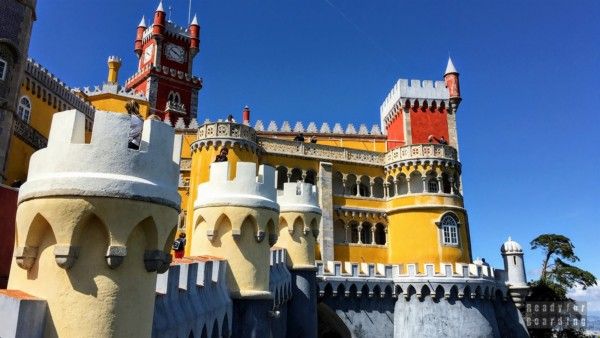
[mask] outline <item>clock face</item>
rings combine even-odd
[[[144,63],[145,63],[149,62],[152,58],[153,54],[154,45],[151,45],[147,47],[144,52]]]
[[[185,52],[183,48],[179,46],[172,44],[167,44],[165,48],[165,53],[168,59],[179,63],[183,63],[185,60]]]

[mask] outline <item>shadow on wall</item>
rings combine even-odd
[[[351,334],[349,330],[345,324],[335,312],[328,306],[324,303],[320,303],[317,305],[318,327],[318,337],[323,338],[350,338]]]

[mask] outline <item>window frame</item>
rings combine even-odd
[[[32,102],[31,100],[28,96],[24,95],[19,98],[19,103],[17,109],[17,114],[21,120],[29,124],[30,122],[32,111]],[[27,114],[27,120],[23,117],[22,113],[25,109],[26,108],[28,109]],[[28,103],[29,107],[24,107],[23,103],[22,102],[24,98]]]
[[[435,222],[439,229],[440,233],[440,241],[442,245],[447,246],[456,247],[460,247],[461,245],[460,233],[459,229],[461,224],[458,217],[454,213],[446,212],[440,217],[439,221]]]
[[[4,81],[8,72],[8,63],[5,59],[1,58],[0,59],[0,64],[2,64],[2,67],[0,73],[0,80]]]

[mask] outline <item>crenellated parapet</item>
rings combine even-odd
[[[258,176],[257,173],[257,164],[250,162],[238,162],[236,168],[236,175],[234,179],[229,180],[230,162],[220,162],[218,163],[212,163],[210,167],[210,177],[208,182],[203,183],[198,186],[198,196],[194,204],[195,209],[206,207],[223,206],[236,206],[252,208],[262,208],[278,212],[279,207],[276,201],[276,192],[275,188],[276,180],[275,171],[273,167],[262,165],[258,166]]]
[[[292,298],[292,282],[291,275],[287,267],[286,249],[273,247],[270,252],[270,266],[269,289],[273,296],[273,304],[275,309],[280,307]]]
[[[128,138],[130,127],[130,116],[122,114],[97,111],[92,136],[91,143],[85,143],[85,120],[83,114],[75,110],[54,114],[47,148],[41,150],[32,155],[30,162],[28,180],[20,189],[19,202],[46,196],[87,196],[124,198],[151,202],[166,205],[179,210],[180,197],[175,189],[178,180],[180,142],[176,142],[171,128],[157,121],[145,120],[139,151],[128,148]]]
[[[151,335],[156,275],[168,269],[171,258],[169,252],[177,221],[180,199],[177,190],[179,147],[172,128],[156,121],[145,121],[139,150],[127,148],[131,121],[128,115],[104,112],[97,113],[90,144],[85,142],[84,133],[85,115],[77,111],[73,110],[54,114],[47,148],[38,151],[30,158],[29,179],[20,189],[16,219],[15,262],[11,267],[8,288],[20,290],[45,300],[52,321],[46,323],[44,336],[96,336],[147,337]]]
[[[303,269],[314,270],[315,252],[316,240],[318,233],[320,219],[322,212],[318,202],[318,196],[317,187],[312,184],[306,183],[298,182],[296,183],[284,183],[283,189],[277,197],[277,201],[280,207],[279,230],[279,236],[276,245],[287,249],[288,265],[293,270]]]
[[[382,297],[403,295],[407,300],[414,295],[420,298],[427,296],[434,298],[447,298],[461,299],[465,297],[487,299],[499,296],[506,300],[508,290],[502,279],[496,276],[494,269],[486,265],[455,263],[457,264],[439,264],[436,269],[436,264],[424,264],[420,272],[418,264],[401,264],[397,265],[343,262],[319,262],[317,264],[317,275],[319,283],[319,293],[321,297],[327,294],[334,296],[340,295],[361,297],[364,293],[370,296],[378,295]]]
[[[95,108],[89,103],[85,101],[75,94],[75,91],[70,88],[62,81],[34,60],[28,57],[25,69],[25,73],[28,77],[25,82],[27,89],[31,88],[33,94],[37,93],[38,97],[41,97],[42,91],[39,85],[35,86],[37,81],[42,87],[47,89],[49,94],[53,93],[61,100],[65,102],[72,107],[84,113],[87,118],[91,121],[94,120],[94,116]],[[45,101],[46,97],[45,96],[41,98]],[[54,108],[60,108],[58,105]]]
[[[449,106],[450,102],[449,94],[444,81],[418,80],[413,80],[399,79],[390,92],[380,107],[381,124],[383,129],[387,131],[387,126],[396,118],[403,107],[410,108],[427,106],[435,110]]]
[[[207,334],[213,337],[228,337],[232,327],[232,302],[227,289],[227,261],[207,256],[197,256],[175,260],[167,271],[157,276],[156,293],[152,331],[152,337],[200,337]]]
[[[226,146],[232,147],[235,146],[247,149],[254,153],[256,153],[258,149],[256,133],[254,129],[246,125],[228,122],[218,122],[214,123],[206,123],[199,127],[197,131],[197,140],[191,145],[192,151],[199,150],[204,148]]]
[[[224,257],[231,267],[228,274],[228,287],[233,298],[249,298],[268,299],[272,297],[269,288],[269,249],[276,239],[276,228],[279,216],[279,206],[276,201],[276,175],[273,167],[261,165],[251,162],[237,162],[235,179],[229,179],[229,161],[210,164],[210,176],[208,182],[202,183],[198,186],[197,197],[194,203],[193,226],[191,255],[208,255]]]
[[[377,137],[382,136],[381,130],[378,125],[373,125],[369,128],[366,124],[360,124],[357,129],[354,124],[350,123],[345,128],[339,123],[335,123],[333,127],[330,127],[329,123],[323,122],[319,128],[315,122],[309,122],[305,128],[304,125],[301,121],[298,121],[292,126],[289,121],[284,121],[279,127],[276,121],[271,121],[267,124],[261,120],[257,120],[255,123],[254,128],[257,132],[267,135],[307,133],[308,134],[315,134],[323,136],[332,135],[360,136],[371,137]]]

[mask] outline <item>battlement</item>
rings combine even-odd
[[[320,286],[320,295],[322,296],[329,292],[335,296],[341,293],[347,296],[353,294],[360,296],[366,292],[370,295],[379,294],[383,297],[401,294],[408,298],[414,294],[418,296],[430,295],[434,297],[456,298],[471,297],[489,298],[495,296],[497,290],[504,299],[508,296],[508,289],[502,277],[495,275],[494,269],[486,265],[457,263],[453,264],[440,263],[437,273],[435,269],[435,264],[423,264],[421,271],[418,264],[400,264],[396,265],[329,261],[325,262],[317,261],[317,276]]]
[[[272,247],[270,253],[270,265],[269,286],[269,290],[273,296],[274,306],[277,307],[291,299],[292,295],[291,275],[287,267],[286,250],[282,248]]]
[[[112,55],[110,56],[109,56],[107,61],[108,63],[115,62],[120,64],[122,60],[118,56],[114,56]]]
[[[309,212],[321,214],[321,208],[319,208],[317,187],[313,184],[300,182],[294,183],[284,183],[284,188],[281,194],[277,195],[277,201],[280,207],[280,212]]]
[[[128,89],[122,86],[117,83],[105,83],[100,86],[88,87],[83,87],[83,93],[88,96],[93,96],[105,94],[113,94],[139,100],[146,100],[145,94],[137,92],[132,89]],[[80,88],[74,88],[74,92],[80,91]]]
[[[449,94],[444,81],[418,80],[411,80],[403,79],[399,79],[387,96],[380,107],[380,113],[382,128],[385,130],[386,123],[389,122],[399,107],[404,106],[407,101],[410,106],[415,105],[421,106],[425,104],[429,106],[434,105],[438,107],[449,104]]]
[[[379,278],[387,279],[402,278],[440,277],[441,278],[479,278],[495,280],[495,270],[486,265],[458,263],[452,264],[440,263],[436,273],[435,264],[426,263],[421,266],[417,264],[396,264],[364,263],[329,261],[325,262],[319,261],[317,263],[318,274],[326,277]]]
[[[36,152],[31,157],[27,182],[21,188],[19,194],[19,203],[33,198],[52,196],[90,196],[123,198],[153,202],[179,209],[180,197],[177,192],[181,138],[175,136],[172,128],[158,121],[145,120],[139,150],[128,149],[128,140],[131,120],[130,115],[97,111],[90,144],[85,143],[85,119],[83,114],[75,109],[54,114],[47,147]]]
[[[90,120],[94,119],[95,108],[89,103],[85,101],[75,94],[73,90],[53,74],[34,60],[28,57],[25,67],[25,73],[30,76],[32,81],[36,81],[74,108],[84,113]]]
[[[203,331],[216,333],[220,337],[227,337],[232,325],[232,302],[229,296],[226,279],[227,269],[227,262],[214,257],[204,256],[181,258],[172,263],[168,271],[157,276],[155,306],[152,335],[154,337],[186,337],[190,336],[201,337]]]
[[[230,167],[229,169],[230,162],[220,162],[210,164],[210,174],[209,181],[198,185],[198,196],[194,204],[194,208],[214,206],[233,206],[256,207],[264,208],[279,211],[279,207],[276,201],[276,177],[275,170],[272,166],[260,165],[258,168],[258,176],[256,172],[256,163],[250,162],[238,162],[236,169],[236,177],[232,180],[229,179]]]

